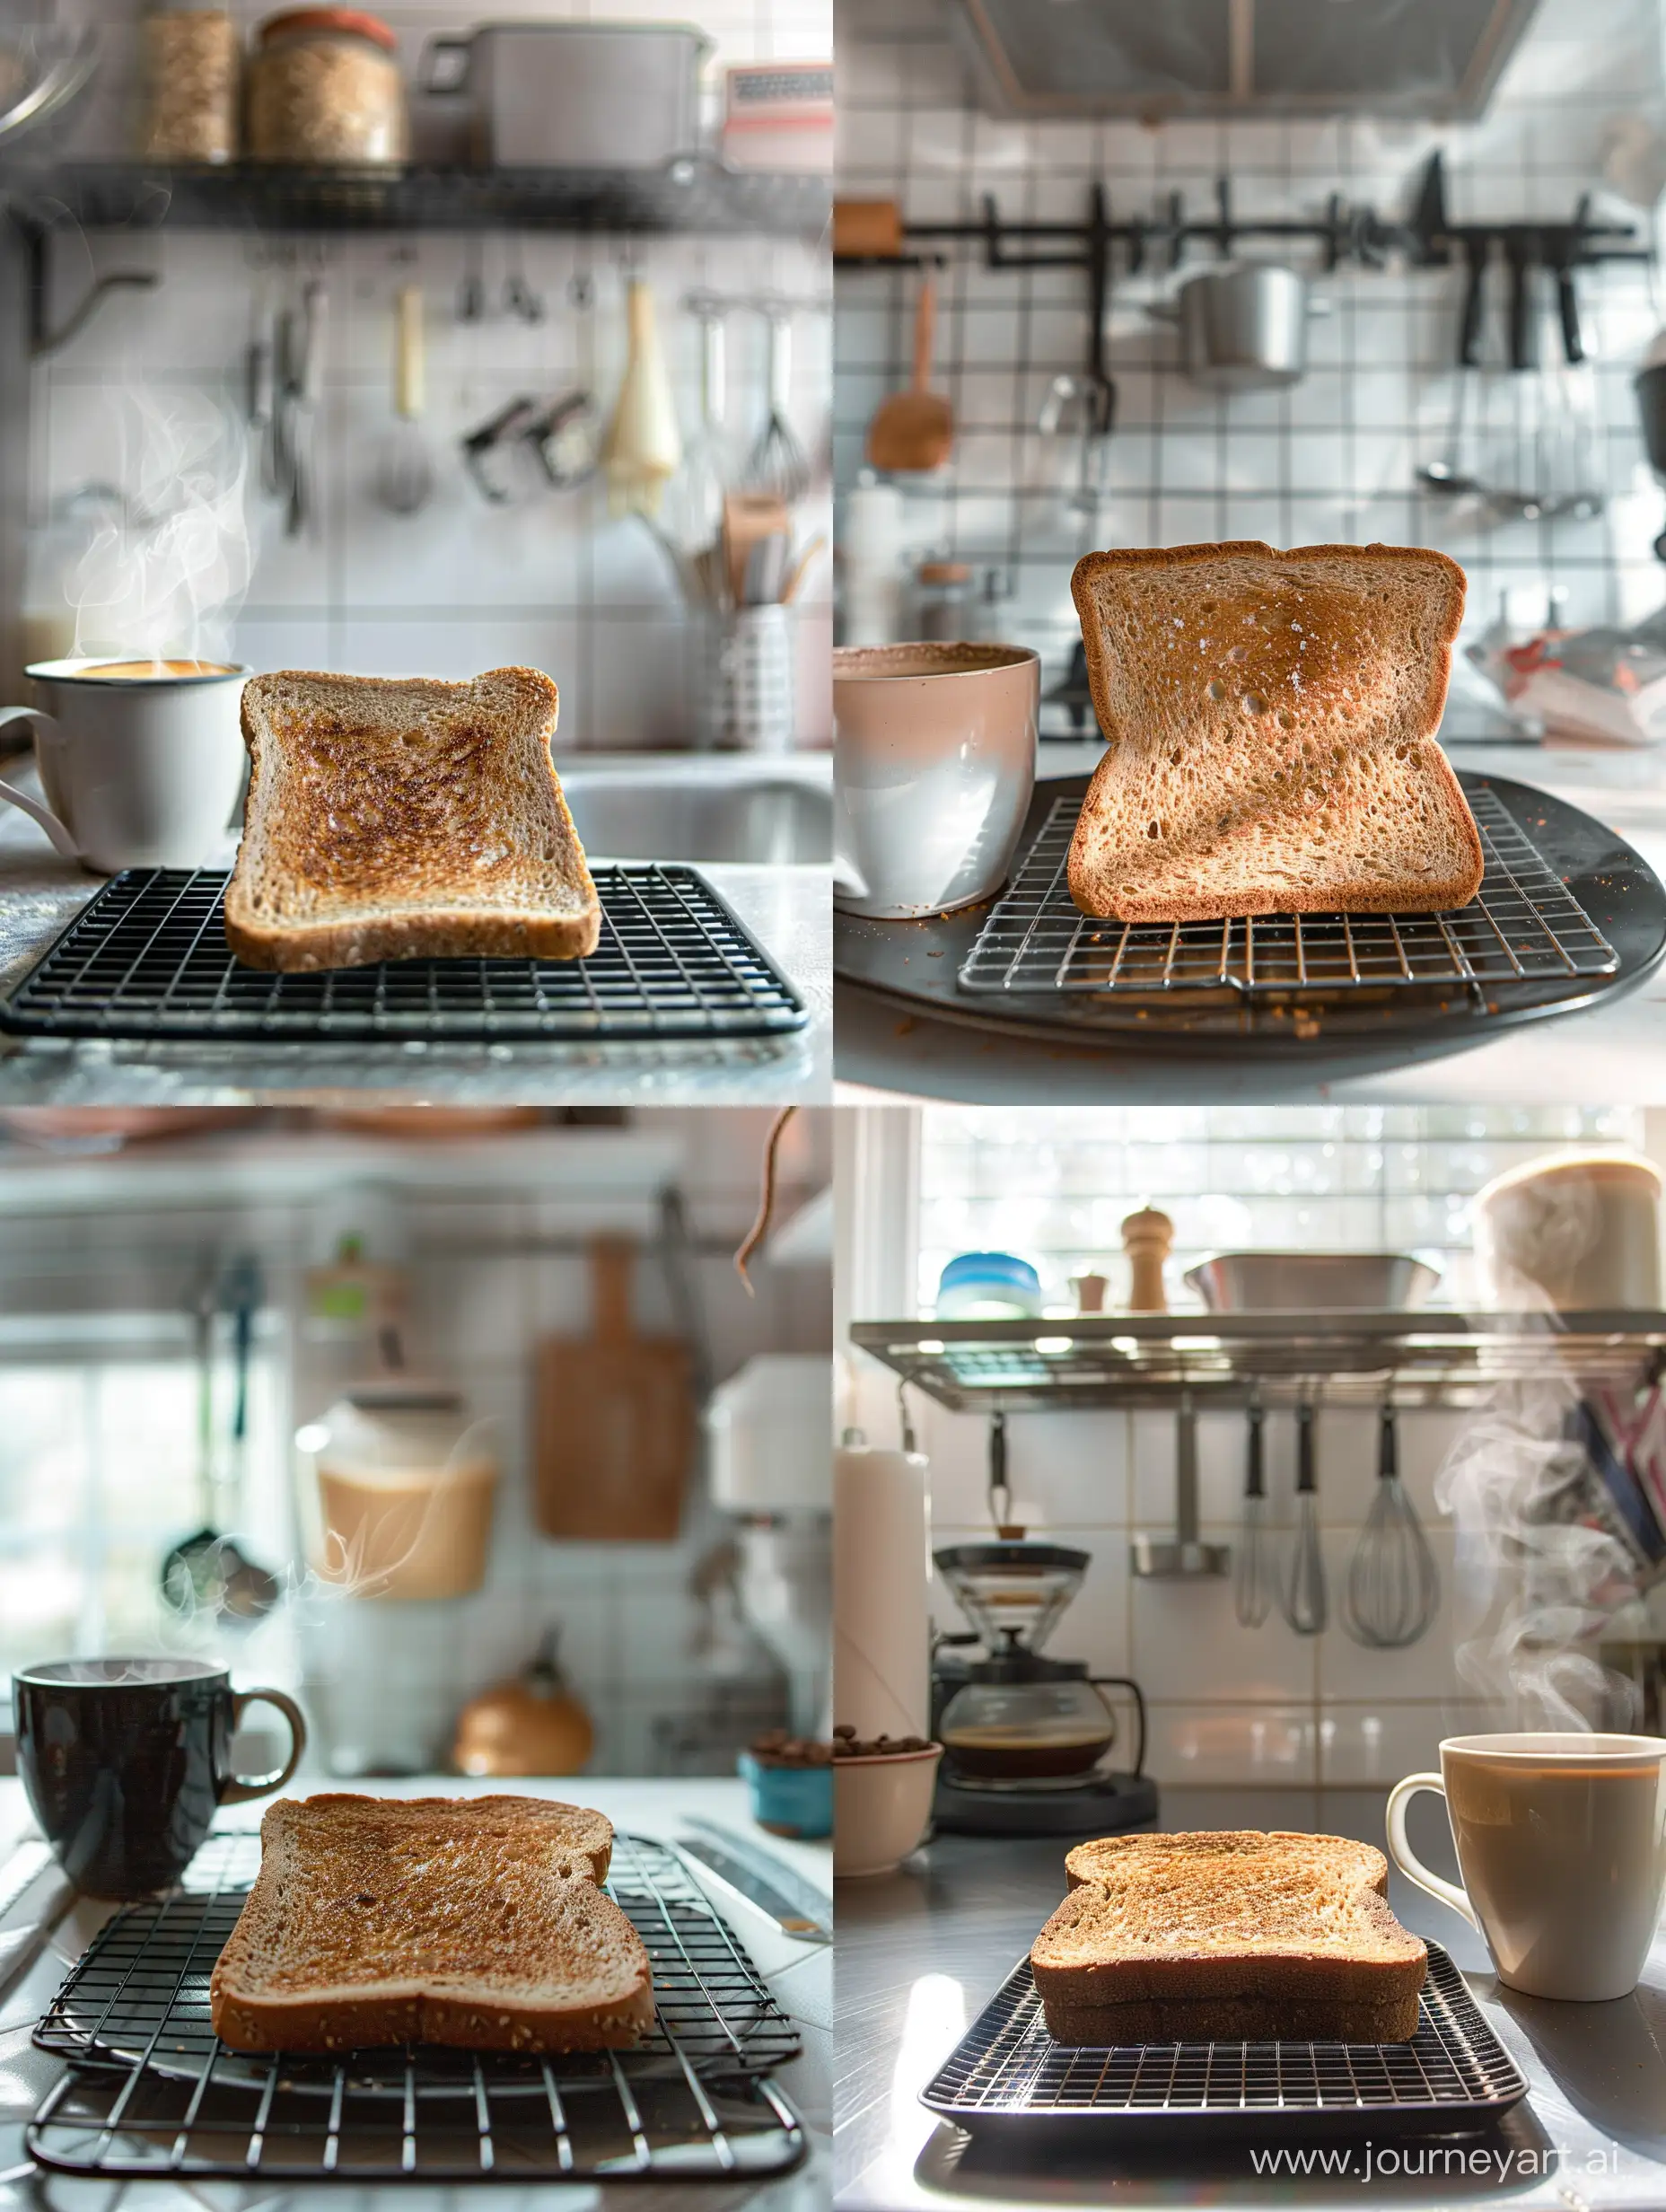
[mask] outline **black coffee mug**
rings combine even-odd
[[[294,1700],[274,1688],[233,1692],[227,1670],[189,1658],[101,1658],[50,1663],[25,1669],[13,1679],[17,1768],[37,1821],[63,1868],[79,1890],[93,1897],[120,1900],[145,1896],[176,1883],[207,1834],[217,1806],[269,1795],[291,1778],[306,1745],[305,1722]],[[281,1709],[291,1727],[292,1746],[282,1769],[260,1778],[238,1778],[232,1766],[231,1742],[247,1707],[262,1700]]]

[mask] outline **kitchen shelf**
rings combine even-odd
[[[29,342],[34,358],[45,357],[73,338],[113,290],[154,288],[154,271],[118,270],[99,275],[71,310],[54,320],[50,264],[52,240],[60,232],[177,229],[276,233],[544,230],[571,233],[686,233],[816,238],[830,221],[830,185],[823,175],[732,171],[709,156],[693,154],[653,170],[478,170],[415,165],[400,169],[320,169],[260,163],[167,167],[132,162],[91,162],[0,170],[0,191],[28,258]]]
[[[1321,1394],[1325,1402],[1376,1403],[1388,1394],[1400,1406],[1471,1405],[1499,1383],[1540,1377],[1558,1366],[1571,1382],[1644,1383],[1666,1370],[1666,1312],[1592,1312],[1557,1316],[1417,1311],[1102,1315],[1025,1321],[859,1322],[852,1325],[852,1342],[951,1410],[984,1412],[1171,1406],[1188,1391],[1199,1408],[1243,1406],[1257,1391],[1269,1405]]]
[[[630,1130],[550,1128],[452,1138],[395,1137],[319,1128],[209,1132],[190,1139],[131,1145],[109,1154],[52,1154],[20,1144],[0,1150],[0,1221],[18,1216],[235,1205],[284,1207],[311,1204],[343,1189],[377,1189],[414,1197],[435,1193],[557,1202],[622,1224],[640,1214],[644,1233],[657,1231],[657,1194],[675,1180],[683,1158],[680,1141]]]
[[[320,168],[249,163],[171,167],[136,162],[87,162],[6,171],[4,187],[13,216],[29,228],[251,230],[267,231],[544,229],[819,235],[830,216],[830,187],[824,175],[729,171],[709,156],[688,156],[654,170],[488,170],[412,165],[400,170]]]

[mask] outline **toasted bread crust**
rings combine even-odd
[[[229,2049],[250,2053],[322,2054],[413,2044],[520,2052],[564,2052],[635,2048],[652,2029],[655,2016],[652,1989],[645,1985],[632,2000],[609,2012],[597,2011],[556,2022],[511,2005],[416,1994],[372,1997],[348,1995],[291,2004],[255,2003],[223,1986],[211,1999],[214,2031]]]
[[[654,2008],[649,1958],[632,1924],[599,1886],[609,1865],[612,1830],[603,1816],[582,1808],[527,1797],[389,1800],[334,1792],[303,1801],[280,1800],[263,1819],[261,1870],[210,1978],[211,2019],[226,2045],[243,2051],[335,2052],[412,2041],[522,2052],[629,2048],[653,2026]]]
[[[1403,2041],[1416,2031],[1418,1997],[1426,1971],[1426,1947],[1396,1920],[1387,1903],[1387,1867],[1381,1853],[1349,1839],[1282,1831],[1208,1831],[1197,1834],[1121,1836],[1078,1846],[1066,1857],[1070,1892],[1040,1932],[1031,1951],[1031,1970],[1052,2036],[1064,2042],[1234,2037]]]
[[[1435,911],[1464,906],[1478,892],[1485,866],[1480,839],[1457,778],[1436,741],[1466,591],[1462,571],[1445,555],[1425,549],[1320,545],[1280,552],[1257,540],[1218,544],[1109,551],[1084,556],[1072,575],[1096,716],[1110,747],[1094,776],[1073,838],[1066,873],[1074,901],[1084,914],[1136,924],[1203,921],[1267,913]],[[1345,598],[1330,610],[1332,636],[1321,620],[1308,642],[1330,646],[1331,669],[1290,661],[1279,671],[1272,638],[1258,635],[1255,645],[1285,682],[1268,685],[1249,721],[1205,705],[1201,681],[1214,662],[1199,663],[1197,703],[1163,697],[1160,714],[1132,725],[1118,693],[1118,660],[1109,634],[1106,600],[1121,580],[1234,568],[1272,591],[1284,576],[1322,601],[1324,585],[1311,572],[1392,567],[1425,577],[1433,635],[1422,630],[1405,654],[1423,679],[1394,697],[1361,702],[1336,670],[1335,636],[1351,628]],[[1371,865],[1357,871],[1316,860],[1311,884],[1287,865],[1267,866],[1258,880],[1252,852],[1326,844],[1320,819],[1296,803],[1299,781],[1303,802],[1341,805],[1350,828],[1380,799],[1389,819],[1370,827]],[[1157,652],[1171,642],[1146,623],[1153,697],[1174,683]],[[1220,669],[1250,704],[1261,680],[1252,659],[1237,674]],[[1286,771],[1257,791],[1241,761],[1258,758]],[[1162,752],[1181,771],[1178,777],[1153,764]],[[1135,837],[1152,814],[1153,847]],[[1317,769],[1310,763],[1327,750],[1334,759]],[[1338,735],[1335,709],[1350,725]],[[1246,662],[1241,645],[1225,658]]]
[[[1270,2032],[1267,1999],[1257,1997],[1186,2001],[1148,2000],[1098,2007],[1054,1999],[1045,2006],[1049,2033],[1057,2043],[1104,2047],[1144,2043],[1284,2041],[1381,2044],[1409,2041],[1418,2030],[1419,1998],[1415,1993],[1379,2006],[1337,2000],[1281,1997]]]
[[[549,752],[558,711],[557,687],[539,671],[508,667],[465,683],[347,677],[293,670],[251,680],[242,691],[241,728],[252,765],[241,847],[224,906],[226,943],[240,962],[266,971],[301,972],[415,958],[581,958],[596,950],[601,926],[601,906]]]

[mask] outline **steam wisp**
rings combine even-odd
[[[250,584],[252,558],[245,512],[248,441],[230,410],[206,392],[167,394],[129,390],[116,396],[123,437],[118,479],[128,487],[125,505],[101,523],[66,587],[76,614],[75,656],[230,660],[232,626]]]

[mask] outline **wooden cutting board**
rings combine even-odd
[[[538,1350],[533,1490],[536,1522],[548,1536],[575,1540],[672,1540],[678,1535],[695,1437],[688,1347],[680,1339],[639,1337],[633,1327],[631,1293],[634,1246],[625,1240],[598,1239],[592,1244],[592,1330],[587,1339],[547,1339]]]

